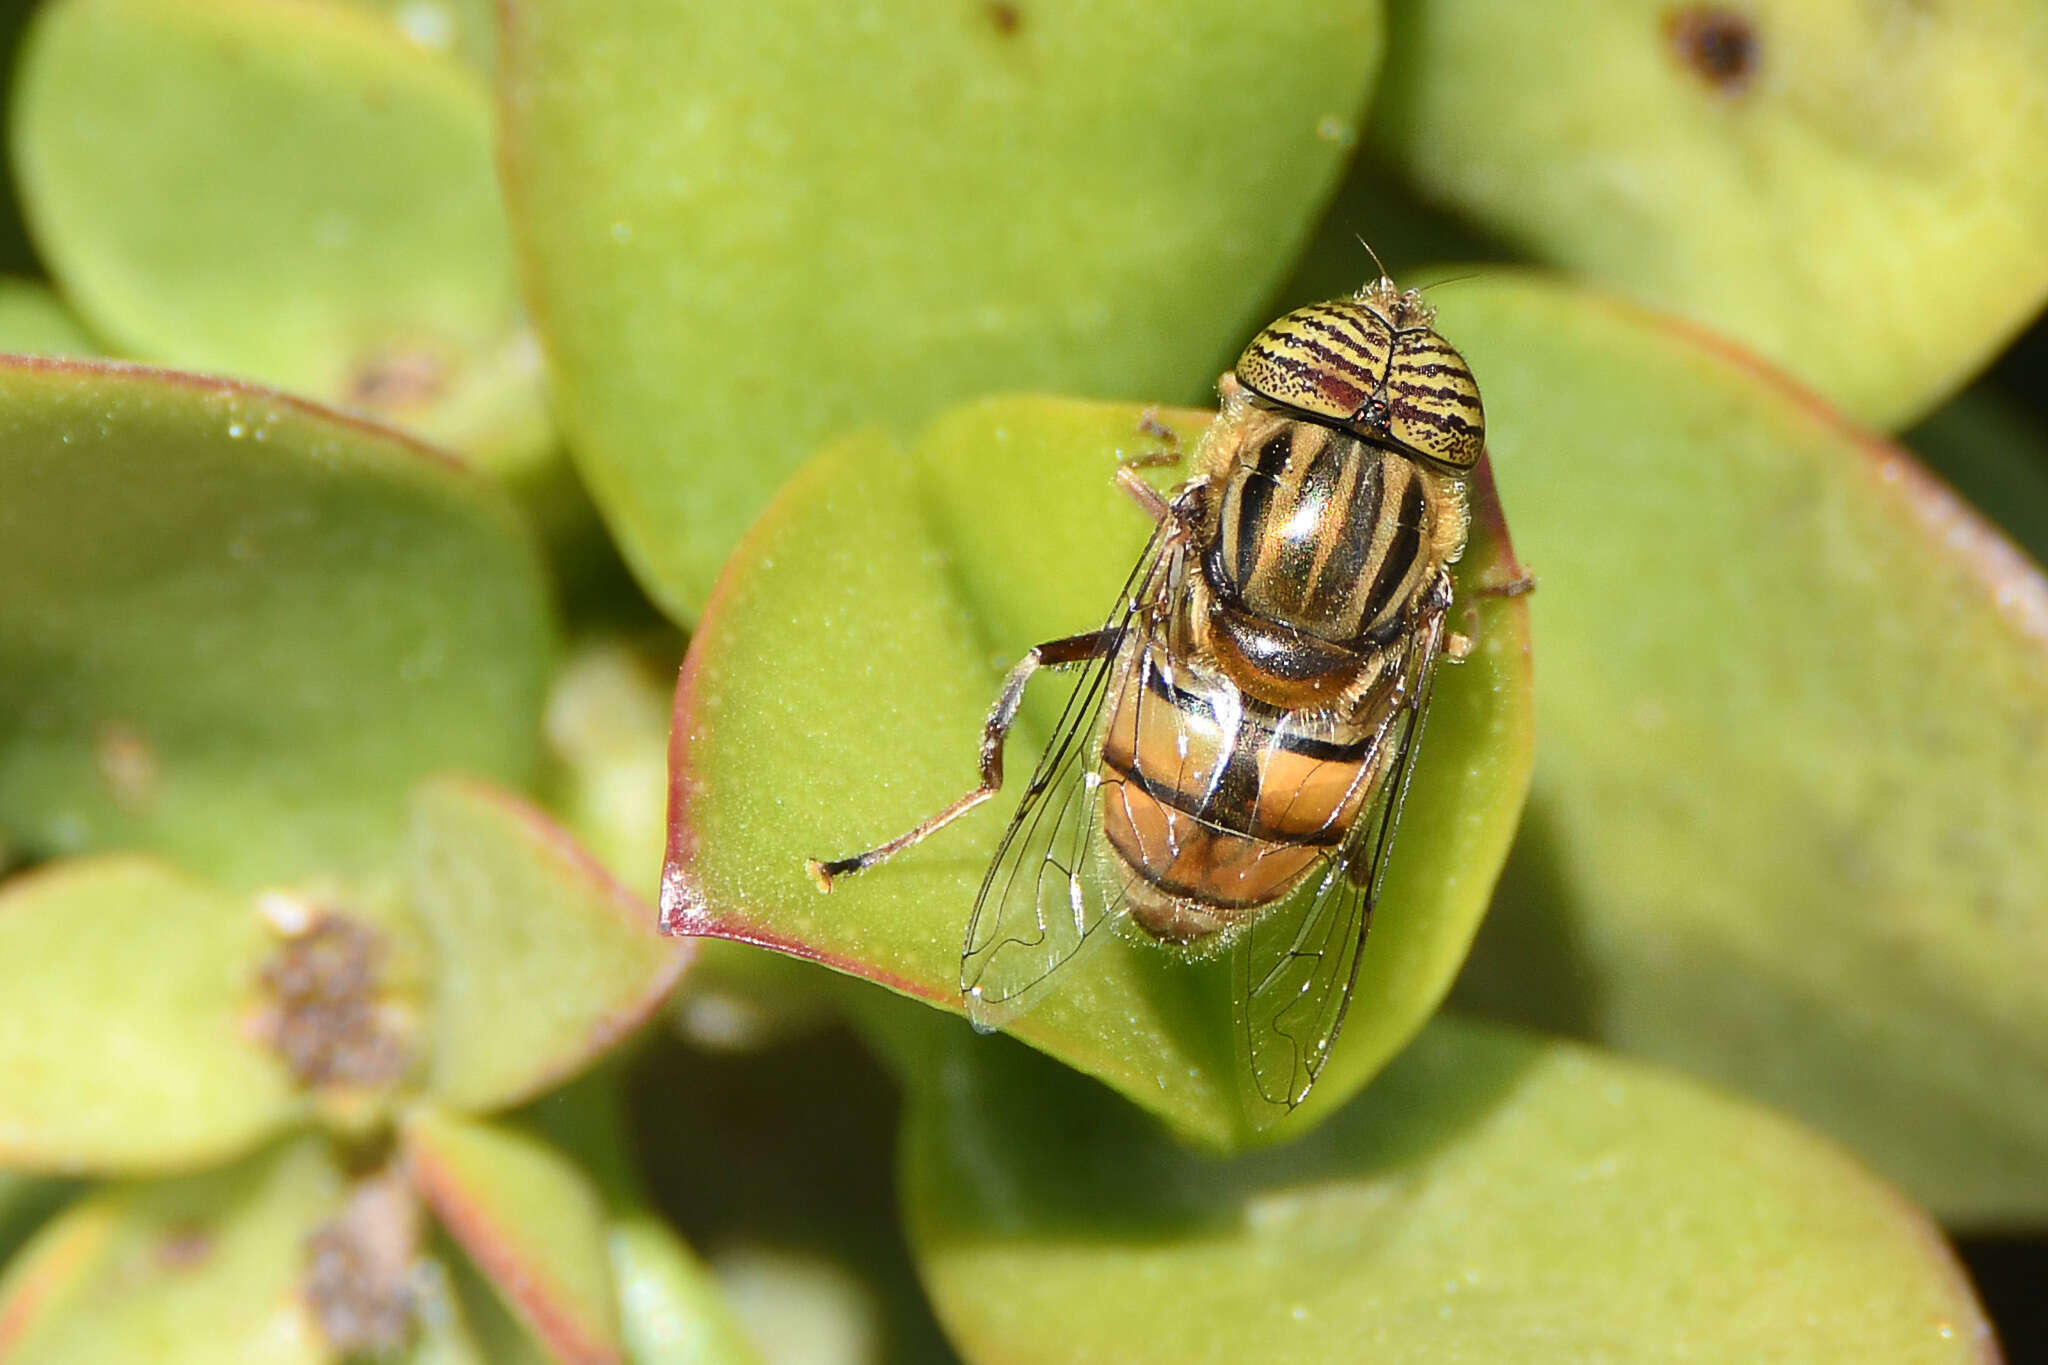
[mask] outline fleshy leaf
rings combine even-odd
[[[660,936],[650,906],[618,885],[558,826],[518,798],[475,783],[451,780],[429,784],[416,800],[412,857],[412,900],[436,944],[434,1055],[428,1089],[442,1104],[465,1111],[509,1106],[567,1078],[619,1041],[658,1005],[690,957],[690,946]]]
[[[25,45],[11,133],[26,214],[53,276],[94,330],[132,358],[254,379],[374,415],[475,455],[503,473],[537,477],[554,450],[540,351],[522,316],[492,160],[489,92],[478,74],[451,56],[426,50],[380,16],[323,0],[60,0],[44,8]]]
[[[1318,1132],[1287,1148],[1215,1161],[1171,1144],[1135,1110],[1013,1046],[962,1046],[915,1090],[904,1137],[905,1209],[925,1282],[955,1343],[969,1361],[1415,1361],[1705,1360],[1975,1362],[1997,1358],[1990,1331],[1959,1267],[1928,1220],[1838,1149],[1776,1117],[1637,1064],[1456,1019],[1443,1019]]]
[[[143,857],[110,856],[57,864],[10,879],[0,893],[0,1165],[47,1172],[158,1171],[186,1168],[236,1155],[304,1114],[303,1100],[285,1065],[256,1038],[250,1023],[262,1005],[260,967],[277,942],[249,896],[225,892]]]
[[[619,1291],[624,1339],[633,1365],[754,1365],[760,1358],[741,1332],[712,1278],[659,1218],[637,1213],[614,1224],[609,1234],[613,1273]]]
[[[403,1140],[415,1183],[447,1229],[519,1319],[565,1365],[601,1365],[622,1360],[620,1331],[602,1212],[598,1196],[578,1170],[547,1143],[511,1129],[423,1109],[407,1119]]]
[[[342,1203],[342,1178],[318,1143],[304,1140],[220,1172],[178,1180],[112,1187],[81,1201],[52,1222],[13,1261],[0,1285],[0,1356],[13,1365],[122,1365],[143,1361],[172,1365],[241,1361],[278,1365],[321,1365],[334,1359],[302,1296],[311,1233]]]
[[[0,360],[0,814],[0,825],[25,852],[45,855],[124,845],[162,849],[190,868],[234,882],[388,875],[403,823],[403,798],[421,775],[452,768],[514,783],[530,777],[552,629],[539,561],[506,498],[488,482],[393,434],[264,390],[167,372],[85,362]]]
[[[1960,386],[2025,325],[2048,292],[2048,131],[2038,74],[2048,63],[2048,15],[2029,0],[1978,0],[1917,9],[1780,0],[1658,5],[1622,0],[1559,6],[1404,0],[1391,7],[1387,73],[1372,115],[1372,138],[1422,190],[1551,261],[1736,337],[1874,427],[1901,427]]]
[[[507,200],[554,371],[561,418],[595,497],[649,592],[677,620],[693,620],[728,550],[784,477],[828,436],[865,421],[911,427],[945,404],[993,390],[1045,389],[1108,397],[1195,398],[1255,323],[1339,172],[1378,61],[1377,6],[1269,6],[1250,24],[1238,7],[1191,0],[970,5],[937,17],[923,8],[870,10],[817,0],[772,11],[635,2],[596,6],[520,1],[506,5],[503,80]]]
[[[1723,344],[1629,307],[1524,277],[1500,276],[1441,294],[1442,324],[1486,382],[1490,443],[1521,553],[1540,583],[1529,608],[1543,663],[1536,718],[1542,745],[1527,819],[1461,990],[1461,1001],[1703,1073],[1796,1114],[1851,1145],[1948,1220],[1977,1223],[2048,1218],[2048,906],[2048,587],[2031,564],[1917,465]]]
[[[100,354],[101,348],[49,287],[39,281],[15,277],[0,277],[0,352],[43,355],[88,356]]]
[[[942,806],[972,784],[980,729],[1005,667],[1034,644],[1101,624],[1150,528],[1111,480],[1118,458],[1148,448],[1136,406],[1014,398],[965,407],[937,422],[908,462],[875,437],[838,446],[805,468],[741,545],[708,609],[678,692],[665,915],[672,928],[777,946],[958,1012],[961,939],[985,866],[1031,764],[1013,756],[1014,785],[1000,798],[925,845],[820,897],[802,870],[805,856],[837,856],[881,841]],[[1311,1101],[1276,1130],[1297,1131],[1356,1089],[1421,1026],[1458,968],[1514,825],[1529,768],[1529,660],[1519,599],[1480,599],[1468,621],[1479,644],[1467,664],[1441,668],[1421,758],[1344,1035]],[[1214,1145],[1244,1142],[1269,1114],[1249,1112],[1237,1089],[1226,957],[1190,964],[1153,945],[1115,939],[1064,969],[1061,987],[1011,1028],[1021,1038],[1123,1091],[1189,1136]],[[1463,587],[1515,576],[1496,507],[1476,489],[1474,540],[1459,570]],[[1066,690],[1057,679],[1038,684],[1012,755],[1042,743]],[[1177,411],[1162,416],[1191,445],[1207,415]]]

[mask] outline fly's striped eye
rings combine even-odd
[[[1327,302],[1298,309],[1272,323],[1254,338],[1236,364],[1237,377],[1251,392],[1273,404],[1459,471],[1477,463],[1484,444],[1484,416],[1477,385],[1465,360],[1430,327],[1431,311],[1411,294],[1397,294],[1383,281],[1380,287],[1356,299]]]
[[[1399,446],[1462,471],[1476,464],[1484,447],[1484,415],[1477,384],[1463,357],[1428,326],[1418,326],[1397,332],[1395,350],[1387,371],[1384,394],[1387,413],[1386,436]]]

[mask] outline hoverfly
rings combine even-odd
[[[1464,482],[1484,449],[1484,414],[1470,367],[1433,329],[1434,309],[1384,276],[1353,297],[1297,309],[1263,329],[1219,382],[1222,410],[1194,450],[1192,476],[1166,497],[1123,466],[1116,479],[1156,523],[1148,544],[1101,629],[1036,645],[1011,671],[982,733],[979,786],[911,830],[864,853],[806,865],[822,891],[930,836],[1001,789],[1004,741],[1036,669],[1078,666],[1079,677],[983,882],[966,931],[960,984],[970,1018],[984,1030],[1000,1027],[1033,1003],[1053,973],[1119,921],[1198,956],[1231,950],[1239,1064],[1264,1102],[1293,1109],[1319,1077],[1346,1011],[1441,656],[1462,657],[1468,642],[1445,628],[1468,519]]]

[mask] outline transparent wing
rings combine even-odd
[[[1105,647],[1081,666],[1059,719],[985,877],[968,926],[962,961],[961,987],[971,1021],[984,1032],[999,1028],[1032,1006],[1048,977],[1094,941],[1125,909],[1124,887],[1098,874],[1094,854],[1100,822],[1099,762],[1102,713],[1126,660],[1144,653],[1142,635],[1151,628],[1150,605],[1162,598],[1179,556],[1163,549],[1170,535],[1163,526],[1147,545],[1104,627]]]
[[[1233,953],[1233,979],[1241,1085],[1273,1119],[1299,1104],[1319,1077],[1344,1020],[1399,819],[1428,706],[1443,635],[1443,615],[1439,609],[1419,634],[1403,664],[1403,699],[1381,725],[1366,772],[1376,789],[1345,841],[1311,876],[1318,879],[1311,895],[1299,895],[1248,925]]]

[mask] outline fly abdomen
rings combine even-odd
[[[1156,937],[1186,943],[1217,933],[1285,895],[1340,845],[1369,792],[1374,740],[1370,726],[1338,727],[1326,737],[1296,731],[1287,712],[1244,697],[1229,681],[1180,669],[1148,655],[1135,661],[1113,701],[1101,756],[1103,834],[1127,873],[1124,879],[1134,918]]]

